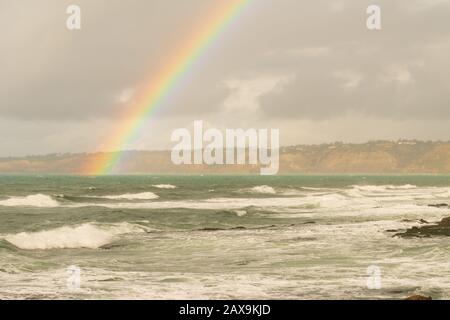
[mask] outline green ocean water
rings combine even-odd
[[[319,175],[297,176],[115,176],[93,177],[43,175],[39,176],[0,176],[0,299],[97,299],[173,299],[177,298],[198,299],[220,298],[259,299],[330,299],[401,298],[416,293],[431,295],[436,298],[450,298],[449,242],[447,238],[405,239],[393,236],[392,230],[403,230],[420,224],[419,218],[432,222],[449,215],[448,209],[432,207],[428,204],[450,203],[450,176],[379,176],[369,175],[323,176]],[[374,266],[379,270],[379,289],[367,286]],[[79,271],[79,283],[73,286],[73,268]]]

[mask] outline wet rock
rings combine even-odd
[[[443,218],[439,224],[439,225],[443,226],[447,226],[450,227],[450,217],[447,217]]]
[[[428,206],[432,207],[441,208],[449,208],[449,205],[445,203],[442,203],[438,204],[429,204]]]
[[[432,298],[428,296],[418,295],[413,295],[408,297],[404,300],[432,300]]]
[[[386,232],[393,233],[397,233],[402,230],[396,229],[389,229],[387,230],[386,231]]]
[[[102,246],[101,245],[100,249],[107,250],[113,249],[118,247],[122,247],[124,245],[116,244],[106,244]]]
[[[430,225],[423,226],[419,227],[415,226],[409,229],[402,233],[398,233],[393,235],[405,238],[410,238],[415,237],[424,238],[434,236],[450,236],[450,216],[442,219],[439,223]]]

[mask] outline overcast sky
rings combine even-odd
[[[360,142],[376,139],[415,138],[425,140],[450,140],[450,0],[304,0],[254,0],[248,8],[216,41],[201,58],[184,81],[148,122],[138,138],[128,149],[162,149],[171,147],[170,134],[175,128],[191,126],[194,120],[203,120],[208,126],[220,128],[280,128],[281,145],[320,143],[337,141]],[[0,156],[10,156],[59,152],[90,152],[102,149],[102,142],[109,136],[120,121],[120,116],[149,82],[165,60],[220,1],[185,0],[0,0]],[[382,31],[369,31],[366,27],[366,8],[371,4],[380,5],[382,12]],[[81,7],[82,29],[77,31],[66,30],[66,7],[75,3]]]

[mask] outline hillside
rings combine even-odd
[[[409,173],[413,174],[430,173],[450,173],[450,142],[427,142],[402,140],[393,142],[389,141],[375,141],[362,144],[349,144],[339,143],[315,145],[302,145],[280,148],[280,174],[331,173]],[[114,172],[122,174],[253,174],[259,174],[259,166],[241,165],[212,166],[202,165],[183,165],[177,166],[172,164],[169,151],[126,151],[126,161]],[[42,156],[32,156],[16,158],[0,158],[0,173],[41,173],[74,174],[79,173],[82,166],[96,158],[106,155],[98,152],[97,154],[54,154]]]

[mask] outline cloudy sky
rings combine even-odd
[[[253,0],[249,7],[214,43],[197,62],[185,79],[151,118],[129,149],[163,149],[171,147],[170,134],[175,128],[191,126],[194,120],[203,120],[209,127],[226,128],[280,128],[281,145],[321,143],[334,141],[359,142],[376,139],[415,138],[425,140],[450,140],[450,0],[317,0],[313,1],[285,0]],[[114,131],[127,109],[164,63],[166,57],[208,16],[221,0],[0,0],[0,147],[0,157],[61,152],[89,152],[101,150],[103,143]],[[382,12],[382,31],[369,31],[366,27],[366,9],[371,4],[380,5]],[[70,32],[66,27],[66,9],[71,3],[81,6],[82,29]]]

